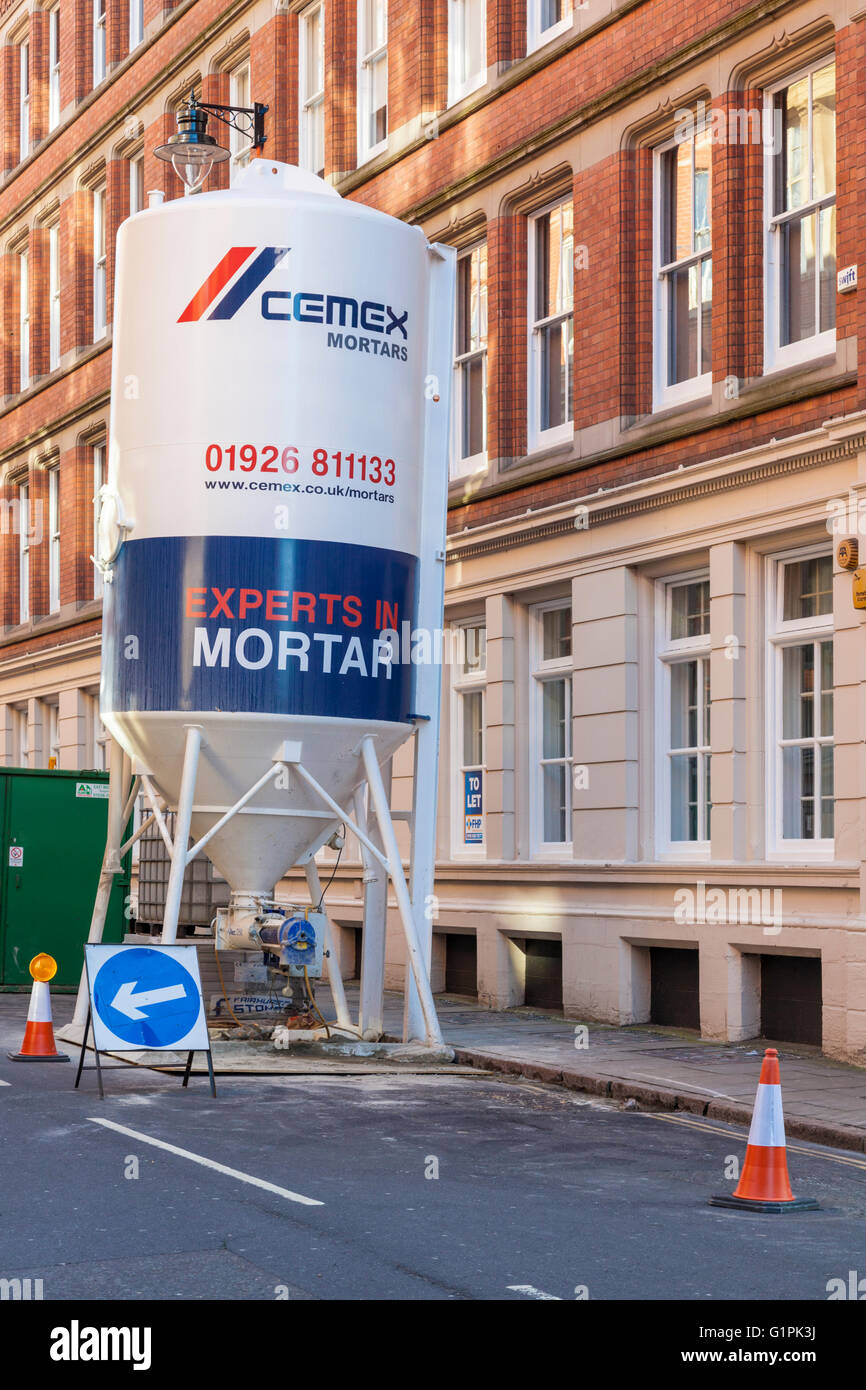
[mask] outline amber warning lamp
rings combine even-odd
[[[853,605],[855,609],[866,609],[866,568],[858,568],[859,560],[859,542],[857,537],[849,537],[840,541],[837,546],[836,553],[837,563],[841,569],[849,571],[853,573],[852,594]]]

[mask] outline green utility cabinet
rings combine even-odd
[[[107,829],[108,773],[50,770],[0,769],[0,989],[30,988],[29,961],[40,951],[55,957],[59,968],[51,986],[74,987],[78,985],[105,846]],[[121,942],[125,925],[124,914],[129,888],[128,859],[123,873],[116,876],[103,938],[107,942]]]

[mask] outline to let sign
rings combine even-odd
[[[483,790],[482,785],[483,771],[464,771],[464,844],[469,845],[483,845]]]

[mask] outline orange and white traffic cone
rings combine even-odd
[[[740,1180],[733,1194],[710,1197],[709,1204],[759,1212],[774,1213],[795,1210],[818,1210],[819,1204],[814,1198],[794,1198],[788,1174],[778,1052],[771,1048],[765,1051],[747,1145],[746,1155]]]
[[[8,1053],[10,1060],[27,1061],[69,1062],[69,1054],[57,1052],[54,1038],[49,986],[48,981],[56,974],[57,966],[53,958],[41,952],[30,963],[29,969],[34,981],[31,994],[23,1043],[20,1052],[16,1054]]]

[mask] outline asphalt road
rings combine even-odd
[[[5,1059],[13,1038],[2,1025],[0,1192],[0,1278],[42,1278],[45,1300],[132,1299],[572,1300],[580,1292],[596,1299],[827,1300],[827,1281],[865,1271],[866,1158],[801,1144],[788,1153],[794,1190],[820,1199],[822,1212],[775,1217],[712,1209],[705,1198],[733,1186],[725,1178],[726,1160],[744,1152],[744,1132],[713,1122],[630,1113],[553,1088],[514,1080],[458,1077],[222,1079],[216,1100],[198,1076],[184,1093],[177,1079],[116,1064],[106,1076],[108,1099],[99,1101],[93,1072],[86,1073],[84,1092],[73,1092],[74,1067],[16,1064]]]

